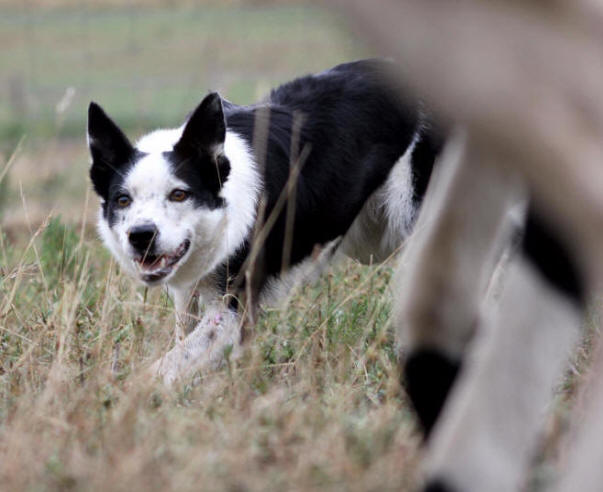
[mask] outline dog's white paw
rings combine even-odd
[[[236,313],[223,309],[208,309],[193,331],[183,341],[177,341],[175,346],[167,353],[150,366],[149,371],[151,376],[162,381],[165,386],[170,387],[179,381],[184,381],[196,373],[215,369],[223,365],[227,358],[235,358],[241,353],[240,340],[240,327]]]
[[[181,371],[177,366],[173,364],[167,356],[164,356],[153,363],[147,370],[148,374],[151,378],[159,380],[168,388],[173,386],[181,377]]]

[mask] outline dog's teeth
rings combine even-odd
[[[165,268],[167,263],[167,258],[164,256],[161,260],[160,264],[161,268]]]

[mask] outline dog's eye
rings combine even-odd
[[[129,195],[123,194],[121,195],[120,195],[116,198],[116,202],[119,208],[125,208],[129,206],[131,204],[132,200]]]
[[[189,193],[187,191],[179,189],[175,189],[170,193],[169,197],[168,197],[170,201],[177,202],[181,202],[185,200],[189,197]]]

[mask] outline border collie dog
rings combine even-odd
[[[395,252],[410,233],[442,142],[418,102],[402,99],[388,81],[389,61],[365,60],[339,65],[327,71],[299,78],[274,89],[266,101],[250,106],[238,106],[223,99],[216,93],[208,94],[180,128],[156,130],[133,144],[96,103],[89,104],[88,141],[91,158],[90,180],[101,200],[98,226],[102,239],[125,271],[148,286],[165,285],[176,306],[175,346],[153,365],[150,371],[168,384],[223,362],[225,351],[236,356],[243,340],[246,315],[319,267],[337,251],[366,262],[383,260]]]

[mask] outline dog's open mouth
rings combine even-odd
[[[134,260],[141,274],[143,281],[150,283],[156,282],[162,280],[171,273],[176,265],[187,253],[191,242],[187,239],[180,244],[173,253],[159,255],[147,254]]]

